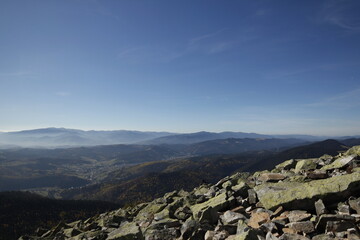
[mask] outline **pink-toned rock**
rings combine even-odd
[[[270,222],[270,217],[269,213],[265,212],[258,212],[256,213],[252,213],[251,217],[248,223],[249,226],[256,229],[260,227],[261,224],[268,222]]]
[[[282,206],[279,206],[273,213],[271,217],[276,217],[280,215],[283,211],[284,210]]]
[[[293,210],[295,211],[290,211],[290,212],[287,216],[290,222],[298,222],[309,219],[312,215],[311,214],[306,212],[307,211]]]

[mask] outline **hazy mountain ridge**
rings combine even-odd
[[[236,138],[270,138],[287,139],[294,138],[306,141],[319,141],[334,137],[327,137],[295,134],[289,135],[270,135],[254,133],[234,132],[206,132],[206,131],[191,133],[150,132],[127,130],[99,131],[94,130],[84,131],[84,130],[60,128],[45,128],[11,132],[0,132],[0,148],[23,147],[51,148],[89,146],[102,145],[125,144],[155,145],[166,144],[190,144],[219,139]],[[345,139],[349,138],[337,137],[336,139]]]
[[[303,141],[295,139],[229,139],[215,140],[199,143],[187,145],[108,145],[89,147],[46,149],[20,148],[0,150],[0,173],[3,184],[0,184],[0,190],[16,190],[43,187],[58,187],[62,188],[61,179],[74,179],[74,184],[68,181],[67,187],[80,187],[79,183],[87,184],[90,180],[92,183],[102,181],[113,170],[126,168],[135,164],[165,160],[172,160],[186,157],[216,154],[234,154],[249,151],[271,150],[273,151],[307,143]],[[40,184],[38,179],[46,179],[46,177],[51,177],[51,181],[45,181],[45,184]]]
[[[112,181],[108,177],[112,171],[128,169],[122,175],[114,174],[118,179],[129,180],[153,172],[169,172],[186,168],[192,170],[199,165],[199,159],[207,159],[200,157],[206,155],[228,155],[231,159],[234,155],[249,151],[262,152],[269,151],[269,156],[281,150],[284,157],[290,157],[294,156],[302,157],[295,152],[307,152],[318,153],[338,151],[344,149],[343,144],[334,140],[319,144],[331,146],[305,151],[300,146],[298,150],[295,149],[288,153],[283,150],[308,143],[297,139],[258,139],[246,138],[244,139],[221,139],[186,145],[111,145],[88,147],[49,149],[35,149],[27,148],[0,150],[0,172],[3,185],[0,185],[0,190],[11,190],[44,188],[40,192],[52,192],[51,196],[62,188],[78,187],[82,185],[99,183],[105,180]],[[137,174],[131,173],[132,165],[144,163],[148,170],[139,170]],[[38,184],[40,179],[45,179],[50,177],[51,181],[46,181],[46,184]],[[258,169],[257,162],[253,161],[253,168]],[[61,179],[66,179],[67,185],[62,184]],[[162,167],[168,165],[166,170]],[[161,166],[158,170],[155,166]],[[74,180],[72,185],[70,179]],[[353,138],[352,142],[357,142]],[[310,155],[303,156],[308,158]],[[213,162],[207,164],[213,165]]]
[[[96,131],[92,130],[88,131],[74,129],[58,128],[45,128],[41,129],[28,130],[12,132],[3,132],[0,135],[0,147],[12,146],[27,147],[61,147],[84,146],[119,144],[129,144],[169,135],[173,135],[176,133],[160,132],[148,132],[124,130],[104,131]]]
[[[234,132],[222,132],[218,133],[202,131],[202,132],[189,133],[185,134],[170,135],[146,141],[141,143],[148,144],[192,144],[201,142],[221,139],[236,138],[269,139],[273,138],[284,139],[297,138],[306,141],[316,141],[326,139],[325,137],[320,137],[308,135],[270,135],[254,133]]]
[[[195,155],[218,154],[235,154],[241,152],[251,151],[266,150],[278,151],[290,147],[295,147],[295,146],[307,144],[309,142],[299,139],[287,139],[265,138],[227,138],[225,139],[219,139],[206,141],[189,145],[186,149],[186,151]]]

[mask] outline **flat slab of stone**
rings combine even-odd
[[[324,231],[326,228],[327,223],[330,221],[342,221],[355,222],[356,220],[356,218],[352,216],[348,215],[330,214],[324,214],[322,215],[321,215],[315,227],[317,230]]]
[[[320,198],[319,200],[315,202],[315,205],[316,213],[318,216],[326,213],[327,211],[325,206],[322,200]]]
[[[313,210],[315,201],[319,199],[329,199],[333,201],[340,200],[345,200],[352,193],[360,190],[360,173],[356,172],[351,174],[336,176],[327,179],[315,180],[302,183],[296,182],[267,183],[259,185],[254,188],[260,201],[266,209],[275,210],[277,207],[282,206],[286,209],[296,209]]]
[[[258,179],[259,180],[263,182],[279,181],[285,179],[285,176],[283,174],[277,173],[264,173],[260,175]]]
[[[305,211],[296,210],[294,211],[290,211],[288,215],[287,216],[290,222],[298,222],[306,220],[311,218],[312,215],[308,213]]]
[[[238,220],[242,219],[246,219],[246,218],[243,214],[235,212],[229,210],[225,212],[221,217],[222,220],[224,224],[233,224],[238,222]]]
[[[265,212],[257,212],[252,214],[250,219],[248,223],[248,225],[255,229],[259,228],[261,224],[268,222],[270,222],[270,217],[269,213]]]
[[[310,233],[314,231],[315,230],[314,225],[311,221],[306,221],[304,222],[294,222],[287,224],[288,227],[295,230],[297,232]]]
[[[321,170],[329,170],[342,168],[348,165],[355,157],[354,155],[350,155],[342,158],[337,159],[332,163],[321,168]]]

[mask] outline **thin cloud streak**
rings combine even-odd
[[[133,54],[142,49],[144,49],[144,47],[128,47],[130,48],[126,48],[120,51],[121,52],[117,54],[117,57],[122,58],[128,57],[129,56]]]
[[[190,39],[189,44],[189,45],[193,45],[199,42],[200,41],[210,38],[214,37],[218,35],[226,30],[226,28],[225,28],[218,30],[218,31],[207,34],[206,34]]]
[[[358,88],[353,90],[333,96],[324,99],[318,102],[310,103],[311,104],[306,104],[303,106],[310,107],[331,107],[350,108],[359,107],[360,105],[360,88]]]
[[[155,60],[164,63],[168,63],[177,59],[187,56],[191,54],[204,54],[208,55],[217,54],[228,50],[232,48],[238,41],[216,41],[212,39],[211,41],[205,41],[210,39],[220,34],[226,30],[226,27],[215,32],[196,37],[191,39],[186,43],[176,49],[173,49],[169,46],[134,46],[123,49],[116,56],[121,59],[125,59],[133,63],[140,63],[146,61],[152,62]]]
[[[355,7],[353,6],[359,3],[357,2],[353,3],[355,2],[345,1],[328,1],[323,7],[323,8],[320,14],[320,21],[323,22],[328,23],[343,29],[346,30],[356,33],[360,32],[360,20],[358,16],[351,16],[351,15],[347,13]]]
[[[360,62],[334,62],[332,63],[327,63],[316,65],[306,66],[302,68],[292,69],[285,69],[275,70],[269,73],[269,72],[264,75],[265,78],[273,80],[274,79],[279,79],[287,77],[296,76],[316,71],[326,71],[338,69],[346,67],[351,67],[355,66],[360,65]]]

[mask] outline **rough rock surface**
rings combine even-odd
[[[60,240],[65,239],[80,240],[85,239],[102,240],[111,239],[124,240],[133,239],[156,240],[188,239],[195,240],[299,240],[360,239],[360,146],[356,146],[346,152],[335,157],[326,155],[317,159],[292,159],[276,166],[274,170],[255,173],[251,175],[238,173],[223,179],[214,185],[202,185],[191,192],[175,191],[167,194],[151,202],[102,214],[84,221],[78,221],[66,224],[62,222],[56,227],[45,232],[39,231],[33,236],[23,236],[19,239],[51,239]]]

